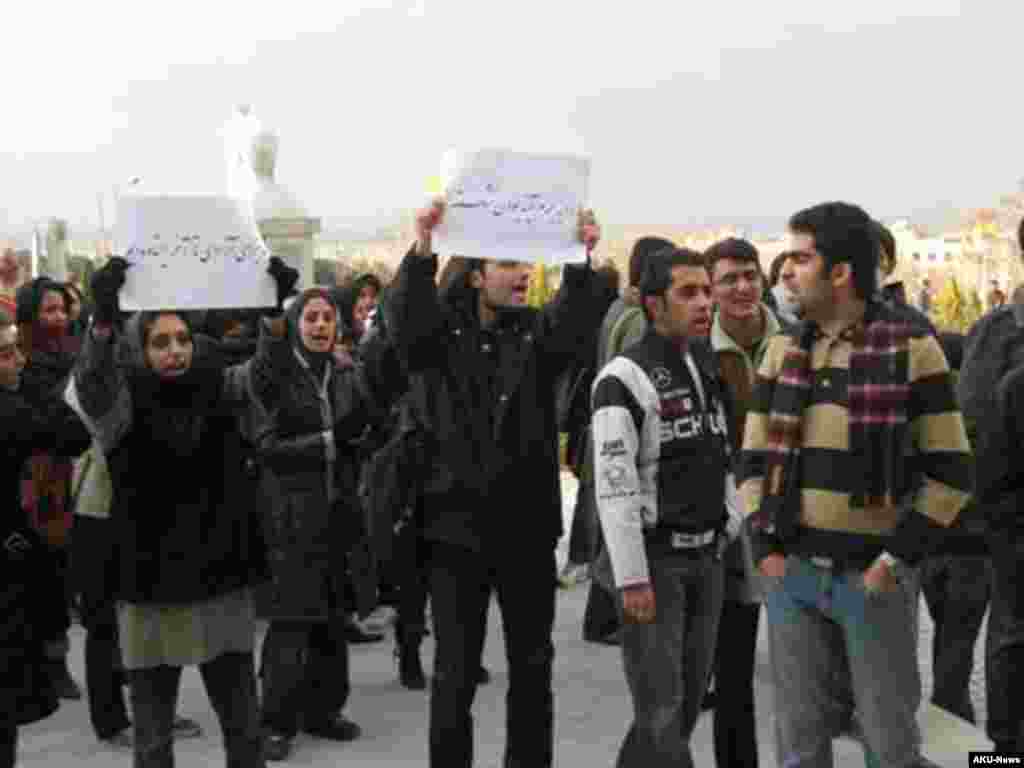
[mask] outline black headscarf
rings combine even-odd
[[[320,287],[314,287],[306,290],[299,295],[289,307],[286,314],[289,335],[293,349],[317,376],[321,376],[326,366],[333,363],[333,342],[329,351],[322,353],[309,350],[302,341],[300,329],[300,320],[306,304],[314,298],[320,298],[327,302],[335,310],[337,322],[335,344],[342,329],[342,322],[338,304],[330,291]]]

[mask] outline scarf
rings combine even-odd
[[[853,491],[850,504],[854,508],[893,506],[895,496],[902,490],[902,451],[908,425],[907,402],[909,395],[909,339],[913,332],[912,327],[893,318],[879,306],[871,303],[862,321],[842,333],[841,337],[852,342],[847,393],[848,407],[849,451],[862,465],[855,476],[864,479]],[[787,351],[774,389],[767,431],[767,455],[763,484],[762,521],[773,523],[779,536],[784,537],[794,532],[798,519],[800,484],[797,465],[803,438],[803,419],[813,385],[811,349],[822,333],[814,323],[806,323],[801,331],[798,343]]]

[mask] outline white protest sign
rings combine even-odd
[[[116,252],[133,266],[126,272],[126,282],[120,293],[120,305],[123,310],[244,308],[273,306],[276,302],[276,285],[266,272],[270,254],[244,202],[220,196],[133,196],[120,199],[115,240]]]
[[[540,155],[489,149],[469,152],[449,151],[442,158],[441,187],[447,202],[445,217],[435,233],[435,248],[439,254],[488,259],[538,262],[553,265],[585,261],[587,251],[577,238],[577,212],[586,203],[590,159],[564,155]]]

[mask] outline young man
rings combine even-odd
[[[625,673],[633,698],[635,718],[618,755],[618,768],[664,768],[693,765],[689,744],[712,665],[724,578],[720,554],[725,544],[725,493],[729,454],[724,394],[705,340],[711,326],[711,287],[702,255],[682,248],[657,253],[648,260],[640,290],[649,330],[642,340],[608,363],[595,381],[593,396],[594,463],[597,503],[607,548],[597,571],[620,595],[624,623],[621,634]]]
[[[711,343],[720,376],[728,388],[733,406],[730,430],[736,444],[741,446],[747,410],[752,403],[754,380],[770,338],[782,330],[782,326],[770,308],[762,302],[764,288],[758,250],[748,241],[730,238],[714,245],[705,252],[716,308],[711,333]],[[758,763],[753,682],[761,598],[746,569],[747,557],[741,541],[737,539],[726,554],[725,593],[714,666],[714,743],[718,768],[756,767]]]
[[[432,232],[445,212],[442,200],[417,214],[417,244],[404,259],[383,308],[390,334],[409,377],[410,410],[427,432],[429,461],[420,502],[422,534],[429,547],[429,583],[436,648],[430,707],[430,764],[436,768],[470,768],[473,762],[472,704],[477,685],[491,593],[495,591],[504,622],[509,681],[505,767],[544,768],[553,764],[552,633],[556,590],[555,545],[562,532],[554,383],[600,320],[592,306],[590,265],[565,267],[560,294],[540,311],[526,306],[531,264],[469,260],[460,275],[440,294],[435,283],[437,259],[431,250]],[[592,214],[582,213],[578,237],[592,249],[600,235]]]
[[[616,300],[606,312],[598,334],[596,356],[596,371],[600,372],[608,361],[642,339],[647,330],[647,320],[640,306],[640,283],[648,260],[655,252],[676,247],[673,243],[660,237],[647,236],[637,239],[631,251],[628,272],[629,284],[624,295]],[[598,580],[592,578],[583,623],[583,637],[585,641],[606,644],[618,644],[620,623],[616,599]],[[588,435],[582,485],[588,505],[587,513],[594,516],[595,540],[592,545],[595,559],[603,545],[594,499],[592,440]]]
[[[1000,382],[1008,373],[1024,364],[1024,304],[1015,302],[985,315],[972,327],[965,343],[963,365],[958,384],[958,394],[975,450],[978,470],[976,494],[982,512],[990,527],[990,541],[994,544],[991,607],[986,639],[987,734],[995,743],[1022,744],[1022,706],[1019,701],[1019,685],[1016,681],[1018,649],[1024,645],[1024,618],[1017,608],[1022,593],[1020,583],[1013,578],[1014,563],[1022,557],[1013,554],[1005,544],[1018,541],[1017,537],[1008,538],[1007,533],[1015,528],[1002,508],[1001,496],[1010,494],[1000,477],[1013,470],[1006,461],[1015,455],[1005,453],[1007,440],[1016,439],[1010,425],[1012,394],[1000,399]],[[1018,229],[1018,241],[1024,249],[1024,223],[1022,219]]]
[[[851,690],[866,748],[881,768],[903,768],[920,764],[920,737],[916,716],[921,697],[913,619],[917,584],[908,570],[935,549],[967,499],[969,467],[967,439],[953,393],[948,365],[936,339],[876,300],[879,241],[872,221],[862,209],[845,203],[826,203],[794,214],[789,223],[794,254],[787,263],[789,283],[805,320],[797,331],[772,338],[758,377],[744,435],[741,489],[751,515],[754,557],[766,582],[765,595],[777,704],[778,762],[792,768],[831,766],[831,740],[850,715],[834,696],[837,685]]]

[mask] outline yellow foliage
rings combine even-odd
[[[983,306],[977,291],[972,290],[968,296],[961,289],[956,279],[951,277],[946,282],[934,301],[933,308],[933,319],[941,329],[961,332],[965,332],[983,315]]]
[[[542,263],[535,264],[535,266],[531,275],[530,285],[528,290],[527,299],[528,305],[535,308],[539,308],[545,305],[550,299],[554,292],[551,285],[550,277],[548,271]]]

